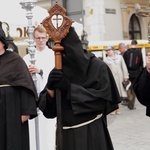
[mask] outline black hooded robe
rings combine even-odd
[[[29,150],[29,136],[28,121],[27,121],[23,123],[21,121],[21,115],[30,115],[30,119],[31,119],[37,116],[36,105],[37,96],[34,84],[30,74],[28,71],[27,67],[22,58],[17,54],[15,52],[5,51],[5,53],[1,55],[0,56],[0,85],[6,85],[8,84],[12,86],[8,86],[0,87],[0,150]]]
[[[63,72],[66,77],[71,83],[71,88],[68,93],[63,92],[61,93],[62,109],[62,121],[63,127],[68,127],[84,123],[93,120],[97,115],[102,114],[102,117],[98,119],[80,127],[67,129],[63,129],[63,150],[114,150],[109,133],[107,128],[106,115],[118,108],[118,103],[120,102],[120,98],[118,92],[114,79],[111,72],[108,67],[104,62],[97,58],[91,53],[87,51],[82,48],[81,42],[78,37],[73,28],[71,27],[69,32],[67,36],[62,41],[62,46],[64,47],[63,58]],[[56,107],[56,99],[50,97],[45,88],[41,93],[39,99],[39,107],[43,113],[45,117],[49,118],[53,118],[57,116]]]
[[[144,68],[135,80],[133,84],[133,88],[138,100],[142,105],[146,106],[146,115],[150,117],[150,93],[149,95],[150,89],[150,73],[147,72],[146,68]]]

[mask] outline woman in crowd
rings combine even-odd
[[[115,51],[114,47],[110,46],[109,45],[106,49],[107,53],[107,56],[104,61],[108,65],[111,70],[115,80],[120,96],[120,100],[121,98],[123,99],[127,97],[127,93],[122,83],[125,82],[127,82],[129,78],[128,73],[128,71],[126,65],[122,56],[115,53]],[[110,114],[120,114],[120,110],[118,109],[114,112]]]

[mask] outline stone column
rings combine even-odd
[[[88,37],[87,38],[89,42],[89,45],[93,45],[93,44],[98,42],[104,40],[105,27],[104,22],[104,0],[94,0],[94,4],[93,1],[89,0],[83,0],[83,7],[85,11],[84,22],[84,29],[87,33]]]

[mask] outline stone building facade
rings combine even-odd
[[[148,28],[149,20],[148,13],[150,9],[149,4],[149,0],[97,0],[82,0],[83,8],[83,20],[84,30],[87,32],[89,44],[97,43],[97,42],[109,40],[118,40],[139,39],[148,39]],[[39,0],[37,4],[47,9],[51,6],[50,2],[47,0]],[[65,2],[67,2],[64,0],[58,0],[58,2],[64,3],[69,7]]]

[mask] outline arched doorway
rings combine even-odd
[[[129,39],[141,39],[142,38],[141,33],[141,28],[140,23],[138,17],[134,14],[133,14],[130,19],[129,26]]]

